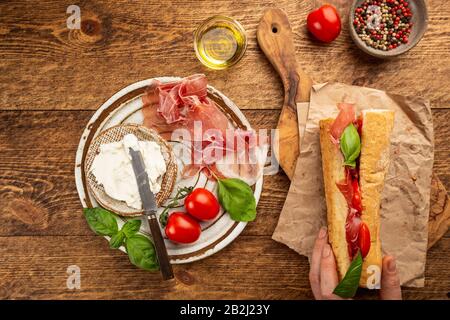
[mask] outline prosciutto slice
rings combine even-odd
[[[163,83],[155,81],[148,87],[146,94],[142,97],[144,117],[144,125],[154,129],[161,134],[170,135],[171,132],[179,128],[187,128],[193,135],[194,121],[200,121],[202,125],[202,130],[215,129],[225,132],[228,126],[228,119],[217,107],[213,101],[207,97],[207,80],[205,75],[200,74],[196,74],[178,81]]]
[[[355,108],[353,104],[345,103],[339,103],[337,106],[340,111],[338,115],[332,125],[330,131],[333,143],[338,144],[341,136],[343,132],[348,125],[352,123],[356,120],[356,115]]]
[[[186,120],[190,111],[194,111],[199,107],[208,107],[213,105],[213,103],[207,96],[207,81],[205,75],[196,74],[179,81],[169,83],[161,84],[156,87],[157,94],[159,95],[159,105],[157,110],[160,115],[165,119],[168,125],[182,120]]]
[[[255,184],[263,171],[268,151],[268,145],[267,141],[258,138],[255,132],[251,130],[242,130],[238,129],[233,131],[232,141],[219,139],[215,139],[209,142],[203,141],[201,150],[197,149],[194,142],[192,149],[191,162],[185,166],[182,173],[184,177],[190,177],[195,175],[200,171],[204,173],[208,178],[214,180],[217,178],[239,178],[251,185]],[[195,153],[202,152],[201,164],[195,161]]]
[[[267,153],[268,145],[257,141],[256,146],[243,141],[244,136],[257,136],[253,131],[237,130],[228,125],[228,118],[207,95],[207,78],[201,74],[196,74],[178,81],[164,83],[153,81],[142,98],[144,119],[144,125],[155,130],[166,140],[181,141],[190,149],[190,162],[185,165],[182,172],[184,177],[195,176],[200,170],[210,178],[239,177],[251,185],[255,183],[257,178],[261,175]],[[230,136],[228,130],[232,130],[232,145],[225,138]],[[242,157],[248,159],[252,157],[253,161],[242,161]],[[185,131],[177,129],[187,129],[188,136],[184,135]],[[223,161],[216,161],[217,155]],[[196,156],[200,155],[200,160]]]
[[[336,182],[336,185],[340,191],[344,196],[347,202],[349,209],[352,205],[353,193],[352,182],[352,178],[349,170],[346,167],[345,172],[345,177],[342,181]]]
[[[259,136],[253,131],[237,129],[234,133],[234,152],[227,152],[224,156],[222,160],[216,163],[217,170],[224,176],[231,178],[239,178],[251,185],[255,184],[258,179],[261,175],[263,171],[268,152],[268,141],[263,137]],[[227,145],[226,150],[227,151],[231,150]]]
[[[352,208],[350,208],[347,216],[345,225],[347,245],[350,259],[353,260],[358,251],[359,247],[359,233],[361,225],[361,213]]]
[[[359,232],[361,225],[361,212],[357,211],[352,205],[353,193],[354,193],[352,183],[354,179],[357,179],[357,173],[353,171],[355,169],[349,169],[347,166],[345,169],[345,178],[341,181],[337,182],[336,185],[345,198],[348,206],[348,214],[346,218],[345,228],[346,232],[346,237],[349,255],[352,260],[357,253],[359,248],[358,245]]]

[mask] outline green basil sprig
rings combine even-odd
[[[130,238],[131,237],[139,231],[141,224],[141,220],[133,219],[135,220],[128,220],[123,226],[116,234],[111,237],[110,242],[110,247],[116,249],[123,245],[126,239]]]
[[[118,249],[124,244],[131,263],[140,268],[152,271],[158,270],[158,263],[153,243],[145,236],[138,234],[141,224],[141,220],[136,219],[127,221],[119,231],[119,229],[115,215],[107,210],[99,207],[95,208],[84,208],[84,214],[91,229],[96,233],[103,236],[110,236],[111,238],[109,243],[111,248]]]
[[[236,178],[231,178],[227,179],[217,179],[218,183],[218,198],[221,205],[229,214],[231,218],[236,221],[246,221],[244,222],[253,221],[256,217],[256,201],[252,190],[246,182]]]
[[[119,232],[113,235],[110,240],[109,244],[111,249],[117,249],[121,247],[125,240],[125,236],[124,232],[120,231]]]
[[[133,220],[128,220],[123,226],[121,230],[125,235],[128,239],[129,238],[138,232],[141,226],[141,220],[135,219]]]
[[[361,276],[363,260],[359,250],[357,256],[353,260],[351,264],[344,277],[334,290],[333,293],[343,298],[351,298],[355,295],[358,288]]]
[[[345,159],[344,165],[346,165],[354,168],[356,165],[356,160],[360,153],[361,148],[361,144],[360,137],[357,130],[353,124],[349,124],[345,129],[340,139],[340,147]]]

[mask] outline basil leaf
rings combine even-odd
[[[231,218],[236,221],[253,221],[256,217],[256,201],[252,190],[248,184],[240,179],[232,178],[228,179],[218,179],[218,198],[221,205],[229,214]]]
[[[112,236],[109,242],[110,248],[117,249],[123,244],[126,237],[125,238],[125,234],[122,230]]]
[[[118,232],[118,227],[116,219],[114,214],[100,207],[94,208],[84,208],[83,211],[86,219],[91,229],[96,233],[100,235],[108,236],[112,236]]]
[[[141,220],[137,219],[133,219],[135,220],[128,220],[123,226],[121,230],[127,238],[131,237],[139,231],[141,224]]]
[[[355,295],[358,288],[362,271],[362,267],[363,261],[360,251],[359,250],[357,255],[352,262],[344,277],[334,290],[333,293],[343,298],[351,298]]]
[[[136,234],[126,239],[125,244],[128,255],[131,263],[140,268],[147,270],[154,271],[159,269],[155,250],[152,242],[148,238],[140,234]]]
[[[360,154],[361,144],[360,137],[357,130],[353,124],[349,124],[345,129],[340,139],[340,147],[345,159],[344,165],[355,167],[356,165],[356,160]]]

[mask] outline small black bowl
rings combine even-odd
[[[350,34],[354,42],[361,50],[370,55],[379,58],[391,58],[403,54],[416,46],[423,36],[427,28],[428,16],[427,8],[424,0],[409,0],[409,6],[413,15],[411,21],[413,24],[409,38],[409,42],[401,45],[394,49],[385,51],[368,46],[358,35],[353,25],[355,9],[365,1],[363,0],[354,0],[350,10],[349,21],[349,26]]]

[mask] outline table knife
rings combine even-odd
[[[139,192],[147,222],[150,230],[155,247],[163,279],[168,280],[174,278],[172,267],[168,256],[166,247],[156,215],[157,206],[155,197],[150,188],[149,181],[142,155],[139,149],[130,147],[128,151],[131,157],[132,166],[135,174]]]

